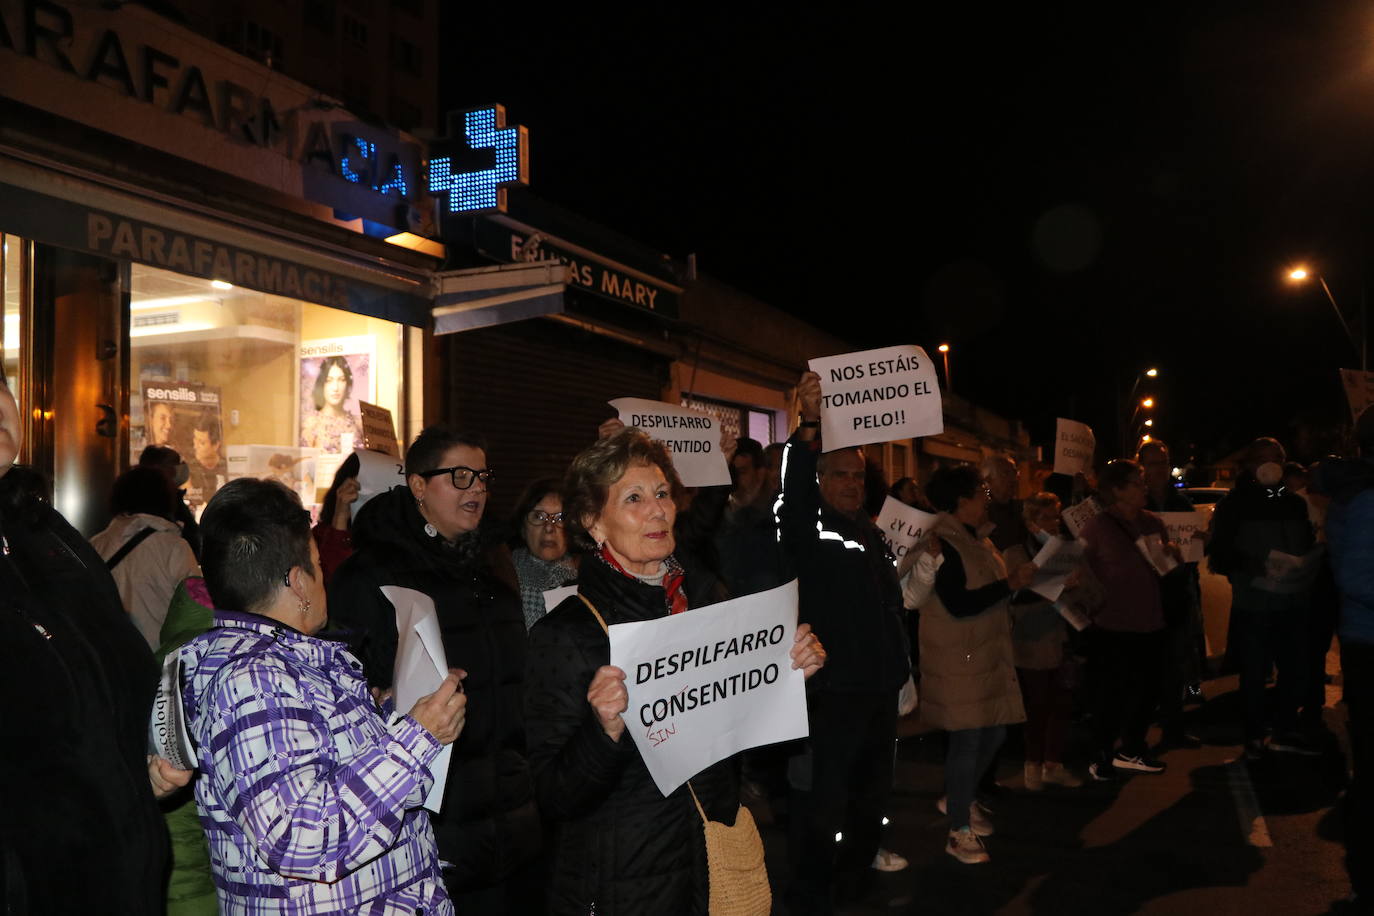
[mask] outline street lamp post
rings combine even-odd
[[[1133,423],[1141,408],[1149,409],[1153,407],[1153,399],[1147,398],[1148,404],[1136,399],[1143,379],[1156,379],[1159,375],[1159,368],[1149,367],[1136,375],[1126,398],[1117,404],[1117,437],[1121,444],[1121,451],[1124,456],[1133,444],[1126,438],[1134,431]],[[1134,405],[1128,416],[1126,413],[1126,406],[1129,403]],[[1121,388],[1117,388],[1118,396]],[[1121,418],[1125,415],[1125,423]]]
[[[1360,340],[1357,339],[1323,276],[1317,273],[1317,279],[1341,326],[1354,348],[1360,355],[1362,371],[1367,371],[1368,366],[1367,355],[1368,348],[1367,344],[1366,301],[1362,292],[1360,303]],[[1311,274],[1305,267],[1299,266],[1288,271],[1287,278],[1294,283],[1302,283],[1309,279]]]
[[[952,394],[952,381],[950,375],[950,365],[949,361],[950,345],[947,343],[940,343],[937,349],[942,354],[946,389],[948,393]]]

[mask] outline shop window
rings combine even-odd
[[[775,441],[773,412],[693,394],[684,394],[680,402],[682,406],[707,413],[717,418],[720,423],[722,430],[736,436],[749,436],[765,446]]]
[[[360,401],[390,409],[395,423],[400,424],[402,328],[396,323],[134,264],[131,283],[131,441],[134,458],[147,444],[167,445],[179,451],[191,469],[186,498],[196,512],[225,481],[241,476],[273,477],[293,487],[307,506],[317,507],[343,458],[362,443]]]

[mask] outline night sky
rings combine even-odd
[[[1108,451],[1115,439],[1115,403],[1145,366],[1159,366],[1157,429],[1182,453],[1195,442],[1203,459],[1219,457],[1258,433],[1279,435],[1305,460],[1332,448],[1319,434],[1349,420],[1335,368],[1359,366],[1359,358],[1315,283],[1299,289],[1283,282],[1284,269],[1300,259],[1323,274],[1352,321],[1359,312],[1374,171],[1374,5],[1343,2],[1060,6],[1060,12],[972,4],[893,19],[889,8],[849,4],[829,12],[739,10],[729,17],[687,8],[545,18],[511,30],[506,16],[451,5],[441,100],[455,109],[498,100],[531,134],[533,191],[678,258],[696,252],[700,269],[863,346],[951,341],[954,390],[1029,425],[1036,443],[1048,443],[1057,414],[1092,423]]]

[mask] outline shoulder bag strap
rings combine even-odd
[[[588,608],[598,622],[604,632],[608,634],[608,628],[602,616],[598,611],[590,600],[584,595],[579,592],[578,596]]]
[[[141,530],[128,541],[114,554],[106,562],[107,569],[112,570],[116,567],[140,544],[154,533],[157,529],[148,527]]]

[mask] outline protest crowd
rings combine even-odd
[[[1347,798],[1349,869],[1357,896],[1374,899],[1374,793],[1368,787],[1374,672],[1374,411],[1357,422],[1360,454],[1303,469],[1271,438],[1252,442],[1235,486],[1195,536],[1176,538],[1166,520],[1195,508],[1173,484],[1164,442],[1030,483],[1011,456],[941,467],[924,480],[875,481],[861,446],[828,444],[832,392],[810,371],[797,383],[795,428],[784,445],[720,436],[729,483],[684,485],[686,455],[659,440],[687,434],[683,423],[605,421],[559,478],[508,482],[520,496],[512,519],[490,519],[486,500],[501,479],[479,434],[430,426],[404,450],[402,475],[378,491],[365,485],[366,463],[350,457],[335,476],[316,521],[278,481],[231,479],[193,520],[180,494],[189,470],[174,450],[154,445],[113,486],[110,525],[87,543],[54,510],[37,475],[16,463],[20,409],[0,378],[0,669],[12,701],[0,720],[0,911],[7,913],[585,914],[830,913],[909,861],[884,836],[900,719],[944,747],[944,850],[962,869],[994,861],[997,791],[1054,795],[1165,772],[1171,750],[1197,744],[1186,713],[1205,698],[1200,564],[1231,581],[1230,660],[1239,674],[1244,756],[1320,754],[1327,648],[1339,636],[1356,777]],[[794,690],[804,737],[736,744],[669,780],[650,750],[671,737],[671,713],[747,706],[774,684]],[[696,648],[617,666],[618,634],[689,621],[715,604],[794,593],[784,642],[770,624],[739,644],[704,638]],[[786,814],[787,870],[767,875],[753,810]],[[691,693],[655,701],[636,692],[651,676],[690,670]],[[1018,754],[1021,778],[996,785],[997,761]],[[711,670],[734,659],[760,673],[728,679]]]

